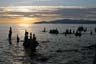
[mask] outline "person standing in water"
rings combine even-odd
[[[28,37],[28,33],[25,29],[25,34],[23,46],[25,47],[23,48],[28,48],[29,46]]]
[[[32,33],[30,33],[30,39],[32,39]]]
[[[17,45],[19,45],[20,39],[18,35],[17,36]]]
[[[11,42],[12,38],[12,28],[10,27],[8,36],[9,44],[12,45],[12,40]]]
[[[35,33],[34,35],[33,33],[33,38],[31,43],[30,44],[31,51],[34,53],[35,51],[36,53],[36,49],[39,44],[36,39]]]

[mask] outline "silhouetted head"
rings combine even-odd
[[[30,39],[32,39],[32,33],[30,33]]]
[[[12,29],[10,25],[10,31]]]
[[[33,37],[35,37],[35,34],[33,34]]]
[[[33,36],[33,40],[36,40],[36,37],[34,33]]]
[[[25,35],[27,31],[28,30],[25,30]]]
[[[19,39],[19,37],[17,33],[17,42]]]
[[[17,38],[19,38],[18,34],[17,33]]]
[[[28,32],[25,32],[25,36],[28,36]]]
[[[12,29],[10,25],[10,29],[9,32],[12,32]]]
[[[32,33],[30,33],[30,35],[31,37]]]

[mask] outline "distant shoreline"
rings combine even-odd
[[[57,20],[51,21],[46,21],[36,22],[33,24],[96,24],[96,21],[94,20],[74,20],[65,19],[61,20]]]
[[[96,24],[96,20],[71,20],[71,19],[61,19],[61,20],[54,20],[54,21],[40,21],[40,22],[34,22],[34,23],[32,23],[32,24]],[[2,24],[18,24],[18,23],[0,23],[1,26]],[[29,24],[29,23],[20,23],[20,24]],[[30,24],[31,24],[31,23]]]

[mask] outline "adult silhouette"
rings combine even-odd
[[[17,45],[19,45],[20,39],[18,35],[17,36]]]
[[[12,28],[10,27],[8,37],[9,43],[11,46],[12,42]]]

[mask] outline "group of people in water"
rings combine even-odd
[[[33,36],[31,32],[30,34],[30,38],[29,39],[29,35],[28,37],[29,33],[25,30],[25,34],[23,44],[24,49],[29,49],[33,52],[36,52],[36,47],[40,44],[36,41],[36,37],[34,33]],[[10,26],[8,37],[9,44],[12,45],[12,28]],[[19,44],[20,40],[19,36],[17,34],[17,46]]]
[[[65,36],[68,35],[72,34],[76,36],[80,36],[78,37],[82,36],[83,31],[84,32],[87,32],[87,28],[82,27],[84,26],[79,26],[76,30],[68,29],[64,30],[66,31],[60,34],[65,34]],[[59,32],[57,28],[56,29],[52,29],[48,32],[51,34],[59,34]],[[88,33],[91,35],[93,35],[93,31],[92,30]],[[44,30],[41,32],[46,32],[46,31],[45,27]],[[96,34],[96,27],[94,31]]]
[[[27,49],[31,49],[29,50],[33,53],[36,52],[36,49],[39,44],[36,39],[36,38],[35,34],[33,34],[26,31],[28,30],[25,30],[25,34],[23,44],[24,49],[26,50]],[[12,45],[12,28],[10,26],[8,37],[9,44]],[[84,27],[80,27],[76,30],[79,32],[83,31],[86,32],[88,30],[83,28]],[[70,30],[66,30],[65,34],[72,34],[76,32],[73,31],[73,33],[71,32],[71,28]],[[19,44],[20,40],[19,36],[17,34],[17,46]],[[93,64],[96,64],[96,60],[95,62],[96,58],[96,52],[95,55],[94,59]],[[96,50],[96,44],[95,46],[93,45],[91,46],[89,46],[85,48],[95,47]],[[45,30],[45,28],[43,32],[47,31]],[[95,31],[96,33],[96,29],[95,27]],[[30,35],[30,36],[27,35],[31,34]],[[53,30],[52,33],[54,32]],[[77,35],[79,34],[78,32]],[[91,32],[91,34],[92,34],[92,33]]]
[[[36,37],[34,33],[32,37],[32,33],[30,33],[30,38],[28,38],[28,34],[29,34],[26,30],[25,33],[24,41],[23,45],[25,49],[31,49],[32,52],[36,52],[36,47],[40,44],[36,41]]]

